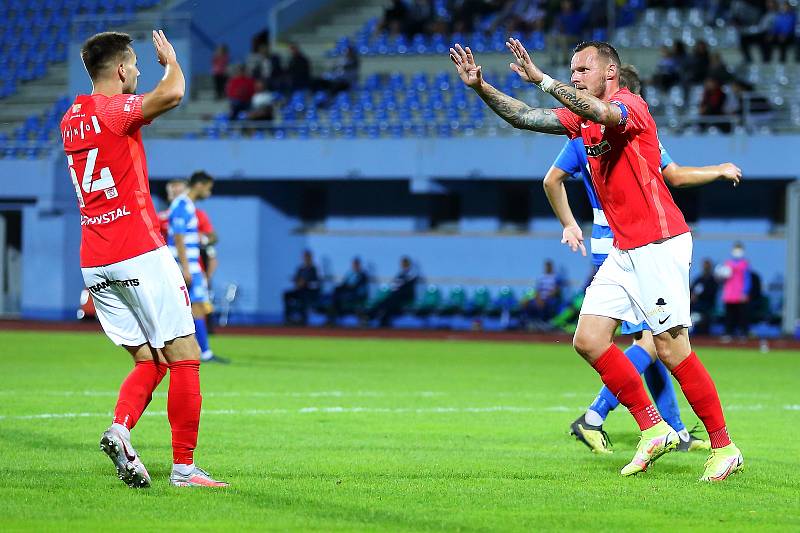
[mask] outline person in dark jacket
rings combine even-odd
[[[691,283],[691,300],[692,312],[697,314],[698,320],[694,321],[694,330],[695,334],[707,335],[710,331],[710,327],[713,315],[716,307],[719,288],[718,282],[714,274],[714,268],[713,263],[708,259],[703,260],[703,269],[701,274]]]
[[[313,256],[310,250],[305,250],[303,254],[303,262],[297,269],[293,278],[294,288],[284,292],[284,319],[287,324],[307,325],[308,317],[308,308],[319,300],[320,282],[317,269],[313,262]]]
[[[416,286],[418,279],[418,274],[409,257],[403,256],[401,260],[400,270],[391,283],[390,291],[387,297],[376,305],[369,313],[370,319],[378,319],[381,327],[390,327],[393,318],[401,313],[405,307],[414,302],[416,291]]]
[[[337,318],[347,311],[357,311],[363,306],[367,299],[368,281],[368,276],[363,270],[360,258],[356,257],[352,260],[351,270],[344,277],[341,283],[335,287],[332,295],[331,302],[328,312],[328,323],[332,325],[335,324]]]

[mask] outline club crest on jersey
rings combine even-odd
[[[116,187],[111,187],[103,190],[107,199],[111,199],[117,197],[118,193]]]
[[[611,150],[610,143],[606,140],[604,140],[599,143],[592,145],[588,145],[584,147],[588,157],[598,157],[607,152]]]

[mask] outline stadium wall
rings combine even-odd
[[[407,253],[418,263],[426,280],[446,287],[453,284],[525,287],[533,283],[545,258],[552,258],[577,289],[590,273],[588,261],[559,245],[560,231],[551,218],[532,219],[529,234],[499,233],[498,215],[464,207],[465,214],[453,235],[419,230],[424,228],[412,213],[372,213],[362,217],[333,212],[321,225],[308,229],[298,215],[296,184],[311,180],[392,180],[393,186],[403,179],[411,192],[436,192],[443,182],[474,179],[491,191],[491,180],[540,180],[564,140],[536,135],[504,138],[353,141],[188,141],[154,140],[147,143],[151,179],[181,178],[202,167],[218,177],[221,193],[205,203],[220,236],[220,267],[215,282],[218,289],[235,282],[240,289],[232,320],[247,323],[269,322],[279,318],[282,306],[281,292],[287,288],[303,247],[314,250],[323,274],[339,277],[353,255],[360,255],[380,283],[396,273],[399,256]],[[51,319],[72,317],[83,285],[78,267],[79,223],[75,198],[62,153],[56,149],[50,158],[38,160],[0,160],[0,203],[23,203],[23,265],[22,314],[27,318]],[[775,178],[793,179],[800,165],[800,136],[763,137],[667,137],[663,139],[677,162],[696,165],[732,159],[743,167],[748,180]],[[769,221],[729,221],[699,220],[695,240],[695,263],[707,256],[717,260],[727,257],[732,240],[742,239],[765,284],[785,271],[786,245],[782,235],[772,235]],[[253,191],[228,195],[223,192],[225,182],[251,183]],[[702,141],[703,151],[695,150]]]

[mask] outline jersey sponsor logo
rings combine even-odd
[[[588,157],[598,157],[605,153],[609,152],[611,149],[610,143],[606,140],[604,140],[597,144],[584,146]]]
[[[137,287],[141,284],[138,278],[122,280],[108,280],[88,287],[89,290],[94,293],[98,293],[108,288],[113,286],[130,287]]]
[[[131,214],[126,205],[98,216],[90,217],[82,214],[81,222],[81,226],[104,224],[112,222],[124,216],[127,216]],[[114,192],[116,196],[116,190]]]

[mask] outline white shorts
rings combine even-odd
[[[692,235],[688,232],[659,243],[654,243],[628,250],[620,250],[614,247],[587,289],[580,314],[604,316],[637,324],[645,321],[655,335],[677,326],[691,327],[690,311],[689,270],[691,265],[692,245]]]
[[[94,300],[97,316],[106,334],[115,344],[123,346],[138,346],[148,343],[155,348],[164,348],[165,342],[195,333],[188,291],[182,275],[169,249],[165,246],[138,256],[106,266],[81,268],[85,283]]]

